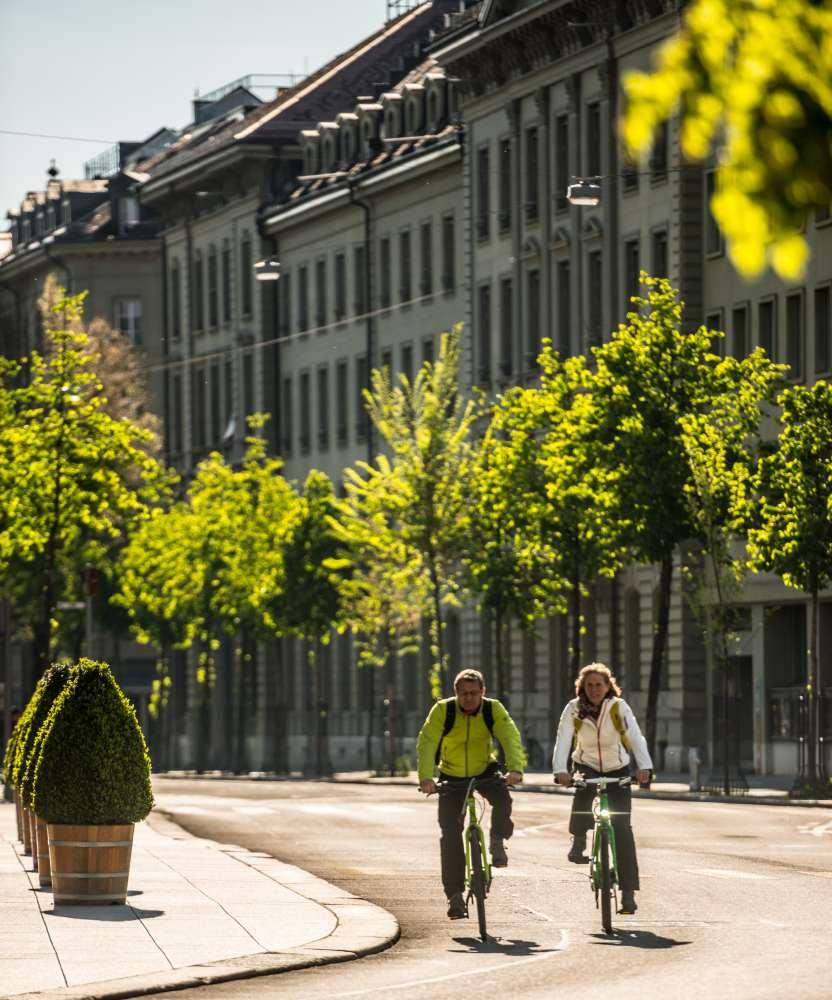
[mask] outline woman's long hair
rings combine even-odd
[[[598,673],[605,677],[609,685],[609,689],[605,698],[621,697],[621,689],[615,677],[610,670],[604,663],[596,662],[584,666],[580,671],[575,682],[575,693],[578,698],[585,696],[584,687],[583,687],[586,676],[590,673]]]

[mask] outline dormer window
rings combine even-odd
[[[44,215],[42,211],[37,213],[36,218],[36,235],[39,237],[44,234]]]
[[[428,127],[432,130],[438,129],[439,119],[439,96],[436,90],[431,90],[428,97]]]
[[[343,160],[345,164],[349,164],[353,162],[354,158],[353,139],[353,131],[350,127],[343,130],[342,144],[343,154]]]
[[[63,216],[62,221],[63,225],[68,226],[70,225],[72,220],[71,211],[71,203],[67,200],[63,202],[62,210],[63,208]]]
[[[139,208],[136,196],[126,196],[119,199],[119,224],[120,232],[124,232],[139,223]]]
[[[316,155],[317,151],[313,143],[308,143],[305,152],[305,171],[307,175],[312,175],[318,172],[317,156]]]
[[[391,109],[386,113],[385,120],[385,135],[389,138],[393,138],[397,136],[396,121],[396,117],[395,112]]]
[[[373,128],[371,120],[365,120],[362,131],[364,152],[364,158],[368,160],[372,157],[373,151]]]
[[[47,231],[51,231],[55,228],[56,224],[56,215],[54,206],[50,205],[47,211]]]
[[[31,239],[31,222],[28,218],[23,221],[22,226],[22,241],[24,244],[28,243]]]
[[[327,136],[324,140],[322,146],[322,173],[331,170],[333,163],[333,142],[331,137]]]

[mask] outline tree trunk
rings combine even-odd
[[[450,689],[444,650],[444,633],[441,602],[441,586],[435,564],[432,563],[430,571],[432,590],[433,620],[430,625],[431,650],[433,658],[433,672],[432,681],[438,682],[440,697],[449,696],[453,693]]]
[[[375,708],[374,704],[375,696],[375,675],[376,667],[365,665],[362,669],[369,670],[368,697],[368,712],[366,732],[365,750],[366,756],[366,767],[368,771],[372,772],[373,768],[373,747]]]
[[[823,753],[823,745],[818,743],[821,734],[819,714],[820,701],[819,694],[819,587],[817,581],[813,576],[811,594],[811,623],[807,692],[808,729],[807,767],[810,784],[815,785],[820,784],[822,767],[819,752]]]
[[[505,668],[504,657],[504,640],[505,622],[502,608],[497,607],[494,612],[495,654],[495,678],[496,696],[498,700],[505,704],[506,700]]]
[[[572,678],[576,678],[581,668],[581,648],[582,644],[581,629],[582,608],[581,591],[581,581],[580,570],[576,566],[572,581],[571,605],[572,625],[572,638],[570,655]]]
[[[665,658],[668,632],[673,566],[673,556],[672,552],[661,561],[658,618],[655,628],[649,683],[646,716],[646,730],[645,734],[650,754],[656,765],[655,754],[658,700],[662,677],[662,669]]]

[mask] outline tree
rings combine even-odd
[[[358,668],[370,671],[370,707],[366,738],[367,768],[373,768],[372,754],[375,678],[377,671],[391,670],[395,658],[418,650],[418,628],[429,597],[426,578],[418,557],[399,535],[389,505],[384,503],[396,487],[390,481],[392,470],[386,456],[380,455],[374,468],[364,468],[365,475],[354,469],[345,470],[345,498],[333,502],[334,514],[329,521],[341,547],[339,557],[329,561],[329,567],[339,572],[344,625],[352,630],[358,651]],[[388,735],[388,771],[395,772],[395,731]]]
[[[832,386],[820,380],[809,389],[801,385],[788,386],[778,397],[780,430],[775,449],[760,459],[755,478],[759,515],[750,529],[748,540],[751,563],[754,568],[771,570],[781,575],[785,584],[809,595],[810,617],[809,665],[806,686],[808,717],[807,773],[799,775],[808,788],[816,792],[825,784],[819,690],[819,592],[832,582]]]
[[[432,665],[431,682],[435,697],[450,690],[444,635],[443,605],[454,601],[459,587],[459,558],[462,545],[463,513],[469,501],[467,490],[469,477],[472,429],[482,410],[475,400],[463,401],[459,391],[460,325],[452,331],[442,335],[439,355],[435,363],[425,362],[412,383],[401,374],[395,387],[386,368],[372,372],[372,391],[365,394],[372,421],[392,453],[391,475],[374,478],[383,505],[395,523],[402,540],[420,564],[429,581],[430,597],[426,615],[431,642]]]
[[[57,600],[77,598],[81,569],[87,563],[100,564],[111,550],[168,492],[172,478],[147,451],[153,435],[126,418],[108,414],[102,384],[95,372],[95,357],[86,351],[87,335],[78,331],[84,298],[83,294],[60,300],[53,310],[62,327],[45,331],[49,350],[43,355],[33,352],[27,361],[25,385],[19,364],[4,363],[0,385],[0,413],[4,418],[2,455],[5,472],[4,518],[0,530],[0,565],[7,595],[13,602],[18,619],[33,630],[36,670],[42,671],[52,658]]]
[[[338,624],[341,611],[341,593],[333,561],[338,559],[340,543],[331,520],[333,497],[332,485],[326,475],[316,470],[311,470],[287,526],[282,553],[284,572],[288,585],[281,596],[279,612],[274,618],[274,626],[284,634],[294,635],[303,641],[306,648],[310,687],[310,723],[308,734],[311,740],[314,732],[314,754],[308,755],[317,774],[331,773],[332,767],[328,749],[327,717],[329,708],[321,675],[320,646],[328,644],[330,629]]]
[[[634,156],[648,149],[655,126],[680,108],[682,150],[687,157],[701,160],[718,147],[717,189],[711,203],[714,215],[725,235],[733,262],[746,277],[758,275],[769,261],[784,280],[796,280],[802,273],[808,251],[803,229],[812,208],[827,209],[832,201],[832,147],[828,141],[832,123],[832,57],[828,41],[832,34],[832,5],[816,0],[694,0],[684,14],[681,30],[662,48],[653,74],[630,73],[623,83],[629,102],[623,125],[624,138]]]
[[[685,494],[692,474],[682,431],[682,417],[698,412],[709,412],[727,386],[719,373],[719,358],[710,350],[714,332],[702,328],[684,333],[681,328],[683,306],[666,278],[651,278],[642,271],[641,282],[648,289],[646,298],[632,297],[635,309],[613,334],[609,342],[594,350],[596,369],[592,388],[591,431],[599,445],[595,455],[616,478],[615,483],[624,542],[635,561],[660,564],[657,620],[655,624],[646,716],[646,736],[652,752],[655,744],[658,697],[667,644],[674,555],[678,544],[700,535]]]
[[[740,759],[732,759],[732,726],[737,725],[729,710],[735,695],[728,648],[728,634],[731,629],[731,602],[739,598],[746,563],[738,547],[753,510],[752,479],[760,445],[760,425],[767,404],[771,403],[785,367],[773,364],[760,348],[744,359],[724,358],[715,365],[714,378],[723,388],[710,407],[680,416],[682,439],[691,473],[683,489],[691,520],[702,547],[706,568],[704,573],[693,572],[690,566],[682,567],[687,576],[687,595],[721,679],[722,786],[725,796],[729,795]]]

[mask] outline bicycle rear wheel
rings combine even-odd
[[[603,930],[608,934],[612,932],[612,914],[611,910],[612,894],[610,863],[610,854],[609,831],[603,827],[600,831],[600,863],[601,875],[600,896],[602,924]]]
[[[480,936],[484,944],[487,940],[486,913],[485,908],[486,887],[480,840],[476,831],[472,830],[470,834],[471,886],[471,891],[475,898]]]

